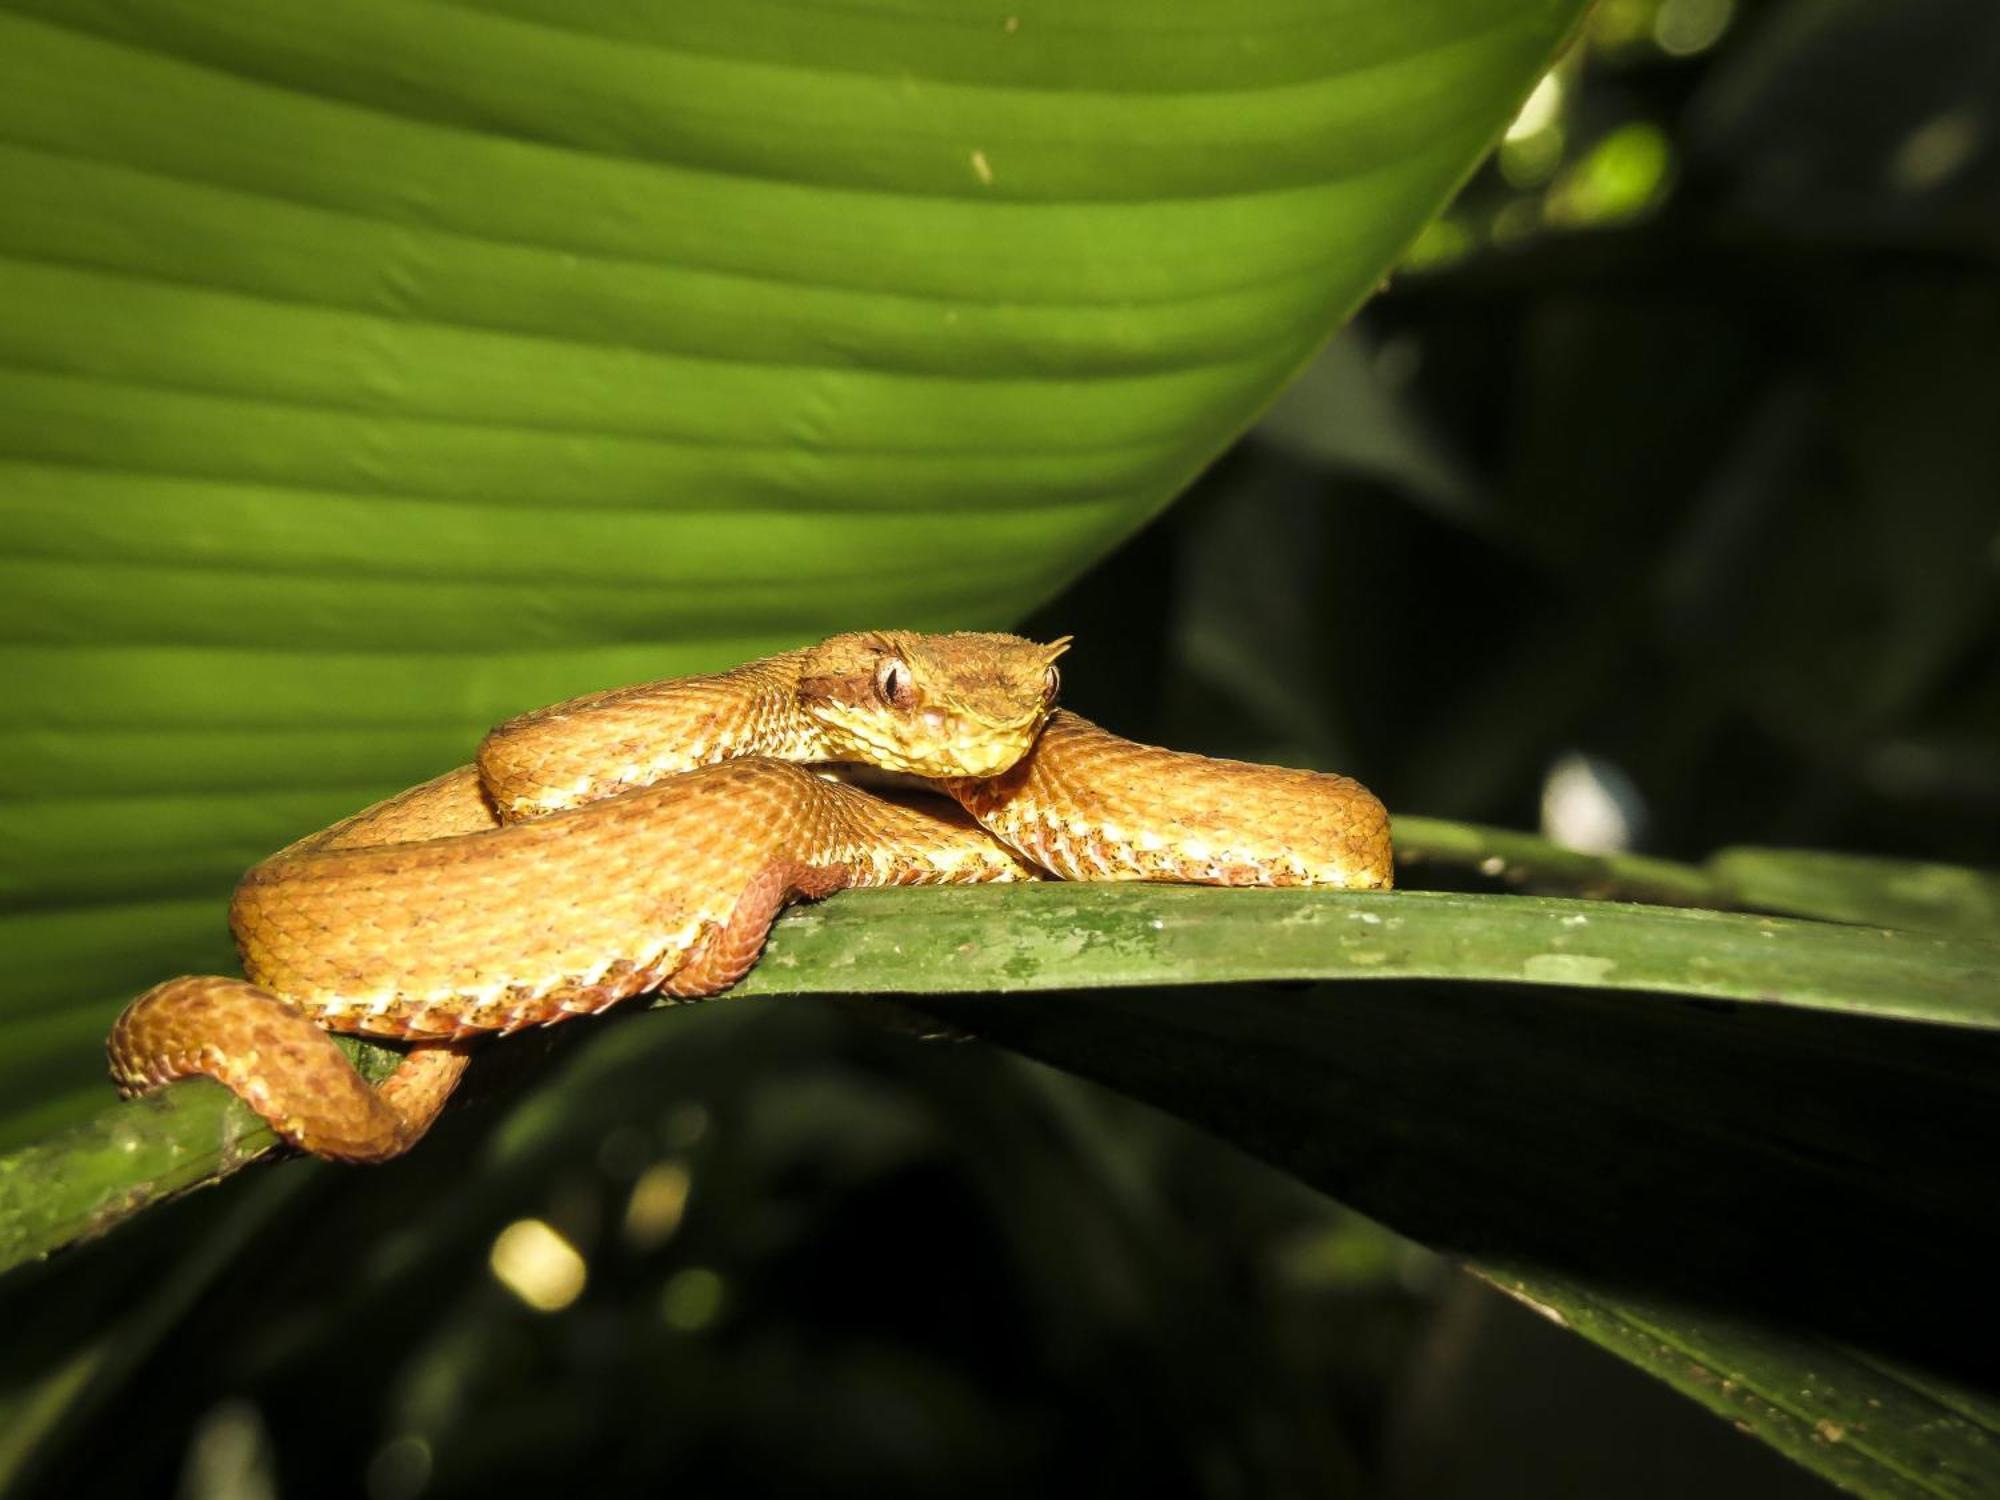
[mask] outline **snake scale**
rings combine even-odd
[[[202,975],[169,980],[135,999],[115,1023],[108,1046],[113,1078],[128,1096],[201,1074],[235,1090],[293,1146],[331,1158],[369,1162],[401,1154],[425,1132],[466,1066],[465,1039],[592,1014],[644,991],[691,998],[726,990],[751,967],[781,907],[847,887],[1050,878],[1380,888],[1392,882],[1388,821],[1380,802],[1349,778],[1203,757],[1134,744],[1055,707],[1062,641],[1045,645],[1005,634],[850,633],[727,671],[594,694],[521,716],[492,731],[472,764],[402,793],[279,852],[246,873],[229,912],[247,980]],[[367,1083],[332,1042],[330,1031],[407,1040],[414,1045],[379,1090]],[[847,763],[925,779],[945,798],[883,797],[807,768]]]

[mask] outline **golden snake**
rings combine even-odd
[[[1054,707],[1063,642],[1044,645],[1007,635],[861,632],[719,672],[581,697],[507,722],[484,740],[475,761],[286,848],[246,873],[229,914],[247,978],[181,977],[149,989],[121,1014],[108,1042],[113,1078],[129,1096],[199,1073],[233,1088],[291,1144],[334,1159],[382,1160],[406,1150],[428,1127],[465,1067],[463,1039],[595,1013],[642,991],[693,998],[726,990],[753,964],[781,907],[845,887],[1048,878],[1382,888],[1392,883],[1387,813],[1369,791],[1345,777],[1207,758],[1134,744]],[[956,802],[891,800],[804,768],[846,762],[928,779]],[[411,1040],[417,1045],[377,1091],[330,1041],[329,1031]]]

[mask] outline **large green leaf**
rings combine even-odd
[[[0,11],[0,660],[4,676],[0,1003],[9,1139],[88,1111],[98,1071],[92,1039],[124,997],[163,972],[220,963],[220,896],[248,862],[371,797],[465,759],[482,728],[513,711],[598,686],[717,665],[842,627],[1006,624],[1155,512],[1330,334],[1490,142],[1580,9],[1580,0],[1269,0],[1160,7],[1132,0],[978,9],[949,4],[657,6],[530,0],[451,5],[365,0],[301,14],[251,0],[9,0]]]

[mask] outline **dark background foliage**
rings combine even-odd
[[[1083,642],[1066,667],[1068,701],[1124,732],[1188,747],[1352,770],[1401,811],[1536,827],[1575,766],[1644,851],[1693,858],[1727,842],[1798,844],[1989,864],[2000,841],[2000,422],[2000,150],[2000,20],[1978,0],[1859,4],[1604,0],[1584,45],[1392,286],[1176,509],[1029,623]],[[1395,1238],[1180,1124],[1003,1053],[916,1037],[834,1008],[749,1002],[618,1021],[516,1062],[560,1074],[517,1108],[500,1078],[414,1158],[374,1173],[294,1165],[178,1205],[3,1290],[18,1352],[74,1279],[129,1266],[93,1359],[134,1362],[124,1396],[75,1416],[36,1479],[52,1493],[308,1494],[473,1494],[518,1485],[685,1493],[1286,1495],[1811,1494],[1821,1483]],[[539,1312],[489,1269],[508,1226],[550,1224],[583,1252],[587,1282]],[[165,1287],[141,1279],[163,1245],[207,1237],[229,1270]]]

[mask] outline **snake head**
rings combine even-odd
[[[1009,769],[1030,750],[1055,702],[1060,680],[1053,662],[1069,647],[1068,637],[1047,645],[1009,635],[974,633],[940,635],[883,631],[834,636],[802,654],[798,706],[820,726],[833,757],[925,777],[984,777]]]

